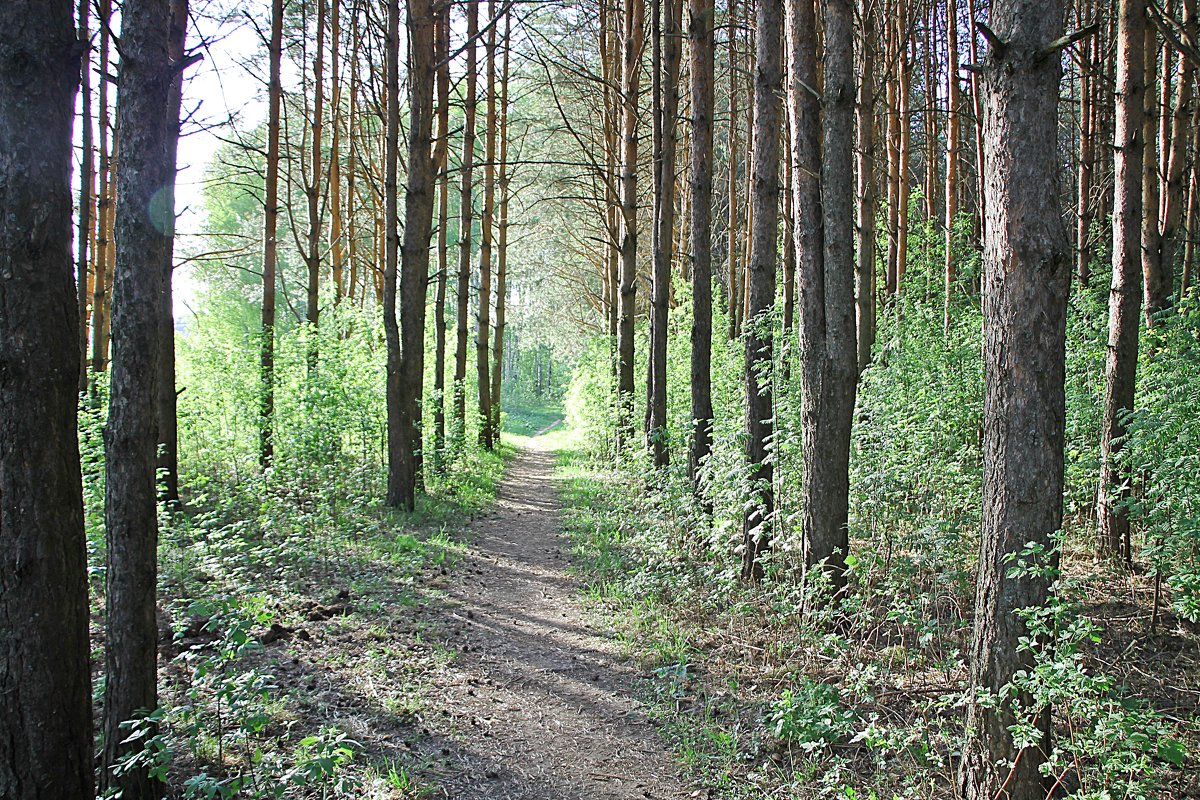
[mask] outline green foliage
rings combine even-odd
[[[794,688],[785,689],[771,707],[767,717],[767,723],[773,735],[808,752],[819,751],[839,742],[853,730],[857,721],[856,714],[842,706],[837,688],[829,684],[802,676]]]

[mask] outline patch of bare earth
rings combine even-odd
[[[591,626],[578,605],[576,582],[568,575],[551,454],[535,443],[517,456],[500,490],[496,508],[474,524],[475,534],[446,602],[427,607],[427,614],[440,616],[441,644],[457,653],[426,700],[425,726],[431,735],[420,745],[430,759],[429,775],[443,797],[565,800],[645,798],[665,799],[689,796],[677,769],[634,694],[638,678],[636,664],[624,658],[615,639]]]

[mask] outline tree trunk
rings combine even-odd
[[[1100,478],[1097,503],[1099,545],[1102,556],[1116,560],[1128,535],[1129,521],[1120,504],[1129,494],[1127,474],[1115,461],[1126,433],[1121,416],[1133,407],[1138,348],[1141,289],[1141,236],[1144,138],[1145,54],[1146,0],[1119,0],[1118,11],[1117,73],[1112,264],[1112,280],[1109,298],[1109,326],[1102,425]]]
[[[450,76],[448,60],[437,68],[438,136],[435,154],[435,167],[438,173],[437,279],[434,311],[435,315],[434,423],[434,460],[439,470],[444,464],[446,439],[445,410],[445,386],[447,324],[446,317],[446,300],[448,277],[449,164]],[[436,20],[439,52],[448,52],[450,32],[450,5],[446,4]]]
[[[319,296],[321,221],[320,216],[324,98],[324,35],[327,0],[316,0],[317,11],[316,32],[316,51],[313,63],[313,114],[310,124],[311,138],[310,173],[305,190],[308,209],[308,237],[306,258],[307,272],[306,321],[311,326],[308,358],[310,367],[315,366],[317,353],[317,328],[319,321]]]
[[[1147,295],[1147,301],[1156,312],[1169,307],[1174,291],[1174,276],[1180,253],[1181,239],[1184,233],[1183,220],[1186,202],[1185,181],[1189,122],[1193,116],[1195,63],[1185,54],[1180,54],[1176,98],[1170,121],[1170,148],[1164,155],[1165,166],[1162,190],[1162,213],[1159,257],[1162,279],[1154,296]],[[1195,0],[1184,0],[1184,27],[1192,42],[1196,41],[1197,26]]]
[[[946,0],[947,16],[947,50],[948,54],[946,148],[944,265],[945,284],[944,309],[944,329],[948,334],[952,317],[951,313],[955,287],[958,278],[955,254],[955,224],[958,213],[958,169],[960,156],[959,133],[959,108],[961,101],[958,78],[959,65],[957,31],[958,23],[957,0]]]
[[[479,444],[487,450],[492,450],[495,444],[491,425],[490,368],[492,265],[497,140],[496,73],[496,0],[488,0],[489,17],[493,22],[488,26],[485,50],[486,102],[484,182],[484,202],[481,214],[481,241],[479,263],[479,294],[476,337],[475,341],[478,397]]]
[[[772,374],[774,336],[772,319],[778,262],[779,206],[779,163],[780,97],[783,79],[780,35],[783,19],[783,0],[756,0],[756,54],[752,184],[752,246],[746,290],[749,302],[745,333],[746,459],[751,471],[752,488],[743,519],[742,579],[758,581],[763,575],[761,556],[771,550],[774,500],[771,443],[774,425]]]
[[[712,224],[714,101],[715,68],[714,63],[714,38],[715,6],[713,0],[690,0],[690,74],[693,121],[691,149],[691,239],[693,310],[691,337],[690,380],[692,424],[689,457],[689,474],[695,494],[700,495],[699,471],[711,450],[713,410],[711,391],[712,302]]]
[[[114,277],[111,399],[105,432],[106,618],[103,779],[106,788],[119,789],[127,800],[158,797],[163,786],[143,768],[132,769],[116,778],[111,772],[121,757],[140,747],[140,742],[124,744],[130,733],[121,724],[157,709],[157,658],[156,587],[157,562],[156,423],[164,277],[171,258],[172,207],[163,202],[160,190],[175,183],[174,160],[169,151],[177,139],[178,121],[168,118],[173,79],[180,66],[169,61],[171,0],[126,0],[122,9],[118,126],[123,144],[116,174],[117,202],[114,232],[117,262]]]
[[[738,261],[739,241],[738,234],[738,171],[739,149],[737,71],[738,60],[737,49],[737,0],[728,0],[728,25],[727,44],[730,75],[728,95],[728,206],[727,229],[727,288],[728,338],[735,339],[739,334],[738,316],[741,305],[738,284],[741,270]]]
[[[1061,62],[1057,52],[1048,57],[1039,52],[1063,33],[1062,0],[993,0],[989,22],[1005,45],[989,54],[983,76],[986,183],[990,195],[984,263],[984,355],[986,376],[983,431],[983,528],[979,554],[974,635],[970,663],[966,742],[961,778],[966,800],[1045,800],[1048,791],[1039,769],[1043,754],[1050,751],[1049,709],[1037,710],[1035,723],[1042,733],[1041,745],[1018,750],[1009,727],[1017,722],[1005,688],[1019,670],[1033,670],[1033,654],[1021,646],[1028,632],[1021,609],[1045,605],[1049,582],[1042,571],[1013,575],[1011,559],[1033,545],[1051,550],[1062,520],[1066,305],[1071,275],[1071,253],[1059,203],[1059,165],[1057,149],[1044,144],[1056,140]],[[978,701],[983,693],[1001,699],[998,707]],[[1022,722],[1032,698],[1024,696]]]
[[[835,595],[845,586],[845,567],[848,545],[849,448],[858,369],[858,352],[855,325],[853,225],[853,139],[854,133],[853,12],[850,0],[826,0],[823,7],[825,32],[824,87],[821,106],[824,137],[820,184],[822,223],[821,252],[817,270],[810,266],[803,274],[801,288],[806,317],[801,330],[802,387],[802,423],[804,428],[803,543],[806,569],[823,568]]]
[[[467,351],[469,330],[469,301],[473,218],[473,176],[477,103],[477,64],[475,40],[478,32],[478,5],[481,0],[466,0],[467,25],[466,64],[466,92],[464,103],[463,147],[460,170],[461,176],[459,238],[459,260],[457,280],[457,333],[454,381],[454,410],[455,438],[458,444],[465,442],[466,420],[465,412]]]
[[[1142,185],[1141,260],[1144,296],[1143,308],[1147,328],[1154,326],[1156,313],[1166,307],[1171,291],[1161,258],[1158,155],[1160,106],[1154,83],[1158,70],[1155,26],[1147,24],[1145,28],[1146,87],[1144,95]],[[1169,78],[1163,82],[1169,84]]]
[[[490,397],[492,403],[490,425],[494,442],[499,444],[502,405],[503,363],[505,341],[507,286],[507,263],[509,195],[510,174],[508,161],[509,129],[508,125],[511,30],[511,12],[507,9],[504,13],[503,56],[500,84],[499,135],[499,168],[498,181],[500,195],[498,221],[495,337],[493,351],[492,383]]]
[[[113,144],[111,138],[109,91],[110,80],[108,76],[110,63],[109,52],[112,0],[99,0],[99,68],[98,75],[99,185],[97,203],[97,238],[94,262],[94,280],[92,304],[93,335],[92,340],[92,372],[99,373],[107,371],[110,333],[109,272],[111,241],[112,192],[111,194]]]
[[[623,93],[622,110],[621,249],[619,281],[618,368],[618,424],[617,443],[620,451],[633,434],[633,421],[636,291],[637,285],[637,257],[638,99],[640,83],[641,59],[644,43],[643,19],[644,13],[644,0],[625,0],[624,17],[622,89]]]
[[[91,35],[89,18],[90,0],[78,0],[78,39],[82,47],[80,70],[80,92],[82,113],[81,126],[81,161],[76,253],[77,271],[77,306],[79,335],[80,367],[78,389],[80,393],[87,390],[87,365],[89,272],[88,251],[94,220],[94,159],[91,72]]]
[[[858,146],[857,241],[855,279],[857,347],[858,368],[860,372],[870,363],[876,335],[876,304],[875,299],[877,187],[875,172],[876,125],[875,112],[875,13],[871,4],[860,0],[858,10],[862,34],[858,37],[860,73],[862,77],[858,83],[857,120],[857,142]],[[789,246],[790,251],[795,252],[795,248]],[[785,240],[790,244],[794,239]]]
[[[648,443],[655,467],[665,467],[669,462],[667,403],[667,325],[674,253],[676,121],[678,115],[681,50],[680,17],[682,13],[678,0],[655,0],[656,36],[655,49],[660,51],[659,64],[660,72],[656,73],[655,120],[656,124],[655,153],[654,229],[652,276],[649,414]]]
[[[260,463],[264,469],[272,465],[274,453],[274,332],[276,313],[276,281],[279,203],[278,194],[280,127],[282,35],[284,0],[272,0],[272,20],[269,47],[269,71],[267,149],[264,208],[264,248],[262,278],[262,313],[260,431]]]
[[[158,446],[157,469],[162,478],[160,499],[172,507],[180,501],[179,488],[176,370],[172,280],[174,265],[175,203],[175,177],[177,173],[177,159],[188,14],[188,0],[171,0],[169,60],[179,66],[173,77],[167,114],[170,125],[167,157],[170,161],[169,199],[166,204],[168,231],[167,257],[163,265],[163,295],[161,300],[159,325],[160,347],[158,367]]]
[[[0,796],[17,800],[89,800],[93,798],[91,694],[89,660],[87,569],[77,428],[77,387],[80,359],[76,290],[69,247],[72,210],[71,183],[73,98],[79,83],[81,44],[75,35],[71,0],[7,0],[0,5],[0,209],[0,365],[0,553],[0,723]]]
[[[332,0],[330,11],[330,53],[332,110],[331,115],[331,135],[328,178],[329,194],[330,229],[329,233],[335,306],[340,303],[345,294],[344,279],[345,249],[341,184],[341,166],[340,159],[343,118],[342,112],[340,48],[341,41],[340,8],[342,0]]]

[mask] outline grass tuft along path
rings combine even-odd
[[[429,700],[432,712],[425,719],[432,735],[424,742],[438,796],[453,798],[498,798],[528,800],[595,800],[645,798],[660,800],[693,796],[684,786],[673,760],[633,695],[638,677],[635,663],[624,660],[614,639],[589,625],[578,604],[577,585],[567,572],[569,557],[564,547],[552,453],[536,437],[518,454],[502,484],[495,509],[474,523],[476,530],[446,604],[433,612],[443,615],[445,646],[456,654]]]

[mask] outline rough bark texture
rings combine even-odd
[[[401,419],[404,436],[404,454],[402,478],[405,482],[406,507],[415,508],[415,491],[422,485],[423,451],[422,411],[425,345],[425,326],[436,169],[432,154],[434,98],[437,63],[440,57],[434,32],[435,12],[431,0],[408,0],[408,70],[410,112],[408,136],[408,176],[405,200],[405,222],[400,281],[402,365],[401,370]],[[411,492],[414,496],[410,503],[407,499]]]
[[[659,29],[655,42],[660,70],[655,76],[655,118],[654,201],[650,353],[648,381],[648,444],[656,467],[666,466],[670,461],[667,422],[667,326],[674,252],[676,123],[679,104],[679,81],[681,56],[680,27],[681,10],[678,0],[655,0],[655,20]]]
[[[875,13],[871,0],[860,0],[858,10],[861,27],[858,43],[859,86],[856,114],[858,152],[857,237],[855,282],[858,367],[860,373],[869,364],[876,336],[876,221],[878,200],[877,181],[875,172],[876,127],[875,108],[875,80],[876,58]]]
[[[1128,495],[1128,481],[1114,460],[1126,432],[1120,417],[1133,407],[1141,306],[1141,233],[1144,141],[1143,136],[1143,101],[1145,93],[1145,69],[1144,32],[1147,24],[1145,0],[1120,0],[1118,8],[1117,76],[1113,216],[1112,275],[1109,299],[1109,328],[1102,424],[1100,481],[1097,502],[1099,548],[1104,557],[1117,558],[1128,533],[1128,517],[1117,505]]]
[[[281,83],[282,33],[284,0],[272,0],[272,21],[269,45],[268,132],[264,201],[264,249],[262,275],[262,297],[260,435],[260,462],[265,469],[273,462],[274,418],[274,341],[279,200],[278,196]]]
[[[408,510],[415,506],[415,490],[411,490],[410,465],[404,463],[406,432],[402,417],[402,356],[397,306],[399,259],[399,233],[397,180],[400,137],[399,127],[400,113],[399,48],[400,0],[388,0],[386,10],[385,146],[384,151],[385,172],[384,209],[383,322],[386,352],[386,416],[387,478],[386,501],[391,506]]]
[[[1147,292],[1147,311],[1152,314],[1170,306],[1174,290],[1174,276],[1185,230],[1183,224],[1186,201],[1185,180],[1189,123],[1193,124],[1195,63],[1185,54],[1180,54],[1179,59],[1175,101],[1170,120],[1170,146],[1163,159],[1166,167],[1161,191],[1162,199],[1162,212],[1159,256],[1161,280],[1155,293]],[[1196,0],[1185,0],[1183,4],[1184,29],[1192,42],[1196,41],[1197,24],[1196,13]]]
[[[110,320],[109,286],[111,282],[108,268],[112,243],[110,235],[113,206],[110,188],[112,179],[112,152],[110,130],[109,99],[111,82],[108,76],[110,67],[109,52],[110,48],[112,0],[99,0],[97,7],[99,28],[98,45],[98,82],[99,184],[97,200],[97,236],[94,263],[93,305],[92,370],[97,373],[106,371],[108,363]]]
[[[473,216],[473,175],[476,131],[477,95],[477,61],[475,40],[478,32],[478,0],[466,0],[467,25],[466,64],[462,158],[460,168],[460,209],[458,254],[459,258],[456,291],[457,314],[454,383],[454,410],[455,438],[461,443],[465,434],[465,413],[467,353],[469,330],[469,302]]]
[[[306,320],[314,329],[319,323],[319,295],[321,228],[321,189],[323,121],[324,111],[324,49],[327,0],[316,0],[316,50],[313,63],[313,106],[310,124],[310,171],[305,188],[308,216],[307,251],[305,258],[307,269],[306,302]],[[309,357],[310,365],[315,363],[317,352],[315,330],[310,343]]]
[[[625,0],[624,15],[622,93],[621,234],[618,315],[618,404],[617,437],[618,451],[632,435],[633,423],[636,292],[637,286],[637,257],[638,99],[644,36],[643,26],[644,0]]]
[[[1043,759],[1038,746],[1018,751],[1008,728],[1016,721],[1007,697],[995,709],[978,702],[979,692],[999,695],[1018,670],[1032,669],[1032,654],[1018,648],[1027,631],[1019,609],[1044,606],[1049,592],[1045,576],[1025,574],[1010,578],[1008,556],[1021,553],[1030,543],[1049,549],[1062,520],[1066,303],[1072,271],[1072,255],[1059,203],[1059,163],[1056,150],[1043,144],[1056,138],[1061,63],[1056,53],[1048,57],[1038,52],[1063,34],[1063,8],[1061,0],[994,0],[991,9],[991,26],[1006,45],[988,55],[983,76],[987,217],[984,259],[984,333],[985,387],[983,449],[983,526],[979,557],[967,727],[961,778],[966,800],[1043,800],[1048,794],[1038,767]],[[1041,748],[1049,751],[1049,710],[1039,712],[1034,722],[1043,732]]]
[[[944,296],[944,330],[949,331],[952,315],[952,307],[956,283],[958,278],[954,247],[955,239],[955,224],[958,212],[958,170],[960,154],[959,111],[961,100],[958,71],[959,65],[957,31],[958,27],[957,0],[946,0],[947,95],[945,205],[944,273],[945,277]]]
[[[510,185],[510,170],[508,162],[509,132],[508,120],[511,41],[511,12],[506,10],[503,40],[503,58],[500,80],[498,187],[499,191],[498,214],[496,290],[496,310],[490,397],[491,401],[491,416],[489,422],[494,443],[500,442],[502,383],[503,385],[507,292],[507,269]]]
[[[714,35],[715,9],[713,0],[691,0],[689,30],[691,95],[693,119],[691,147],[691,242],[693,301],[693,321],[691,335],[690,385],[692,426],[689,456],[689,475],[697,492],[699,488],[697,481],[699,470],[711,450],[713,412],[711,389],[712,306],[712,223],[715,50]]]
[[[170,261],[173,208],[162,188],[174,183],[174,160],[169,152],[177,138],[178,121],[169,118],[171,87],[176,70],[169,57],[171,0],[127,0],[122,9],[119,123],[122,140],[121,160],[116,171],[117,197],[115,224],[116,267],[114,277],[110,407],[105,433],[106,615],[103,782],[129,800],[159,796],[162,786],[142,769],[131,770],[115,779],[110,770],[131,747],[121,743],[129,735],[121,724],[157,708],[157,632],[156,617],[157,530],[156,477],[158,375],[165,266]]]
[[[758,581],[764,572],[760,557],[771,548],[773,505],[773,461],[770,450],[774,421],[772,374],[774,337],[772,316],[778,261],[779,207],[780,178],[779,169],[780,96],[782,89],[782,56],[780,37],[783,18],[782,0],[758,0],[756,10],[757,49],[756,54],[752,183],[752,245],[746,289],[749,303],[745,326],[746,451],[752,484],[743,521],[742,578]]]
[[[72,109],[81,59],[69,0],[7,0],[0,4],[0,231],[0,796],[14,800],[90,800],[94,797],[85,542],[77,430],[77,384],[80,360],[76,297],[69,243],[71,234]]]
[[[81,98],[81,162],[78,207],[76,258],[77,319],[79,332],[80,366],[78,389],[83,393],[87,387],[87,361],[88,325],[89,273],[88,252],[94,220],[94,158],[91,77],[91,35],[89,18],[90,0],[78,0],[78,39],[81,45],[79,94]]]

